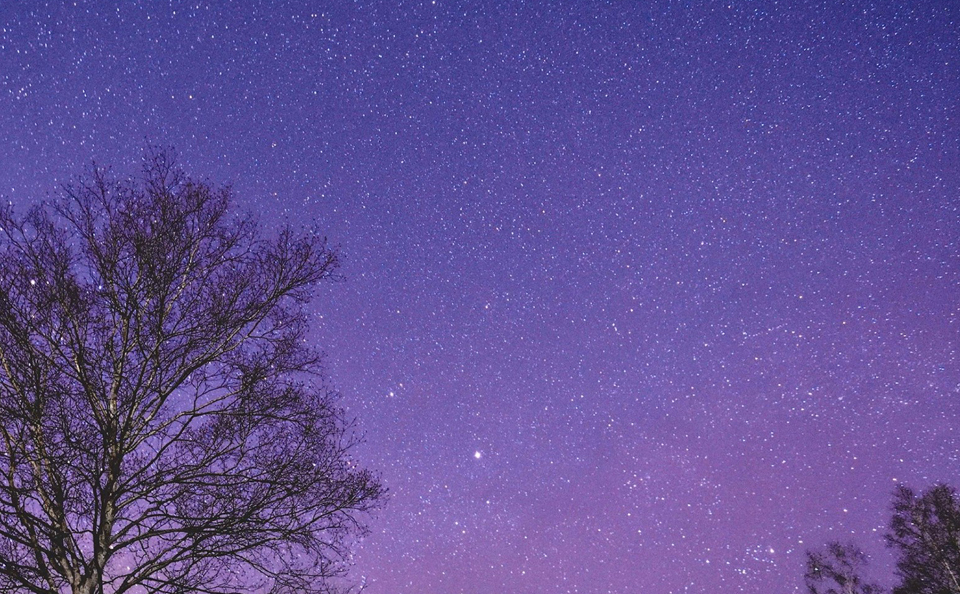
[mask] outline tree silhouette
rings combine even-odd
[[[954,489],[944,484],[937,484],[918,497],[912,490],[904,486],[898,487],[894,493],[893,514],[887,539],[890,546],[898,550],[897,573],[902,581],[894,590],[894,594],[960,594],[960,499]]]
[[[362,515],[380,503],[385,491],[376,478],[351,462],[349,425],[320,373],[319,353],[307,343],[305,306],[316,283],[332,277],[338,257],[315,233],[296,234],[287,227],[265,234],[253,219],[233,214],[231,192],[185,178],[166,151],[154,151],[146,157],[141,179],[113,182],[101,168],[65,189],[63,197],[19,215],[8,205],[0,212],[0,592],[64,593],[334,592],[333,577],[343,574],[352,538],[363,530]]]
[[[807,569],[805,575],[805,583],[810,594],[879,594],[883,591],[878,585],[864,582],[861,574],[868,561],[859,547],[852,543],[830,542],[822,551],[816,552],[807,551]]]

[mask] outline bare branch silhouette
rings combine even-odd
[[[319,353],[307,343],[305,305],[314,286],[335,274],[338,256],[318,235],[283,228],[267,235],[252,218],[235,215],[230,191],[187,179],[174,164],[169,151],[150,152],[141,180],[116,182],[102,169],[66,188],[62,199],[18,215],[10,205],[0,209],[0,592],[136,593],[333,592],[333,578],[344,573],[352,537],[363,532],[362,515],[380,503],[385,491],[376,478],[352,463],[350,427],[321,374]]]

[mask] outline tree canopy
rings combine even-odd
[[[62,593],[333,592],[333,578],[344,573],[352,539],[364,530],[363,518],[386,494],[378,479],[352,461],[350,425],[322,374],[320,352],[307,341],[308,319],[305,310],[316,284],[330,279],[337,267],[337,254],[318,234],[282,228],[266,233],[254,218],[237,213],[231,191],[186,178],[166,151],[151,151],[139,179],[117,181],[101,168],[65,188],[62,197],[18,213],[11,205],[0,206],[0,592]]]
[[[920,495],[905,486],[899,486],[894,493],[893,513],[887,538],[888,544],[898,550],[897,572],[901,582],[894,590],[894,594],[960,594],[960,499],[953,488],[944,484],[938,484]]]
[[[888,544],[897,554],[896,572],[900,582],[892,589],[892,594],[960,594],[960,498],[952,487],[940,482],[919,495],[909,488],[901,485],[894,491],[892,514],[886,539]],[[880,594],[883,590],[879,586],[866,582],[862,575],[867,563],[866,557],[855,544],[831,542],[822,551],[808,551],[805,581],[810,594]]]
[[[805,582],[810,594],[881,594],[882,590],[878,585],[865,582],[861,574],[867,563],[866,555],[853,543],[830,542],[823,551],[807,553],[807,569],[805,575]]]

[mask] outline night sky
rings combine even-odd
[[[873,576],[890,584],[893,556],[882,544],[892,490],[900,482],[921,490],[940,480],[960,487],[960,2],[947,0],[868,2],[397,1],[391,2],[110,2],[0,3],[0,196],[22,206],[44,198],[95,161],[134,174],[146,144],[173,145],[189,175],[233,186],[239,207],[257,212],[266,226],[314,221],[342,251],[344,281],[323,286],[313,304],[316,342],[327,352],[327,370],[367,442],[354,453],[363,465],[379,472],[393,495],[358,548],[352,577],[372,594],[800,593],[805,550],[835,539],[856,539],[873,558]]]

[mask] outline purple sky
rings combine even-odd
[[[394,495],[357,553],[354,576],[367,582],[367,594],[799,593],[804,550],[832,539],[855,538],[873,556],[875,576],[889,583],[891,558],[881,542],[895,480],[922,489],[939,480],[960,484],[960,4],[952,0],[857,2],[338,1],[333,2],[240,2],[211,6],[174,2],[1,3],[0,8],[0,196],[20,204],[43,197],[94,160],[131,173],[147,141],[175,146],[188,173],[234,186],[239,203],[268,222],[315,220],[344,253],[346,282],[324,287],[315,303],[317,340],[327,350],[330,375],[368,438],[357,457],[381,474]]]

